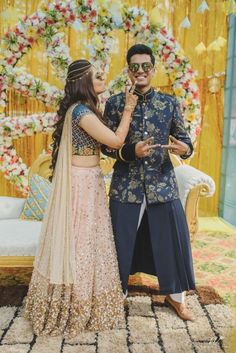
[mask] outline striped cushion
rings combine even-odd
[[[29,193],[28,198],[27,198],[22,212],[20,216],[21,219],[33,220],[42,221],[47,202],[49,193],[51,189],[51,183],[46,179],[36,174],[30,178],[29,185],[30,190]]]

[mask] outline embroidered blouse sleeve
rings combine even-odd
[[[84,118],[82,117],[88,114],[94,114],[88,107],[82,104],[77,104],[79,105],[76,105],[72,112],[72,120],[77,122],[80,126],[81,119]]]

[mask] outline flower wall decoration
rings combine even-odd
[[[36,12],[20,21],[15,27],[7,32],[2,40],[0,56],[0,168],[4,175],[24,193],[28,191],[27,181],[28,169],[12,146],[12,139],[23,136],[28,136],[40,131],[50,133],[57,118],[55,113],[45,113],[24,117],[10,118],[5,116],[3,112],[7,104],[7,89],[12,87],[24,96],[34,97],[50,106],[54,105],[55,109],[63,94],[61,90],[44,82],[30,74],[23,68],[15,68],[16,63],[29,51],[39,38],[45,39],[46,54],[55,70],[56,74],[63,80],[66,75],[67,68],[71,60],[68,47],[63,41],[63,34],[58,31],[63,26],[72,26],[78,30],[86,30],[91,33],[89,46],[90,58],[97,66],[102,66],[109,71],[110,56],[116,43],[113,30],[119,29],[132,34],[136,42],[144,43],[152,47],[154,54],[159,56],[164,65],[173,87],[174,92],[180,103],[185,120],[186,127],[194,143],[200,131],[200,108],[199,91],[195,80],[196,74],[170,30],[161,25],[155,25],[151,23],[145,10],[137,7],[129,7],[117,1],[81,0],[69,1],[54,1],[47,5],[41,6]],[[125,69],[116,79],[110,82],[108,90],[102,99],[123,89],[128,76]]]

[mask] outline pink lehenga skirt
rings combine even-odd
[[[73,233],[75,248],[76,272],[76,285],[60,285],[51,283],[34,269],[26,301],[25,315],[32,322],[34,334],[73,336],[85,330],[99,331],[115,327],[124,318],[123,298],[113,235],[104,182],[100,167],[85,168],[72,166],[72,207]]]

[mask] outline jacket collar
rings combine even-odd
[[[154,95],[154,89],[151,87],[147,92],[143,94],[136,90],[134,90],[134,94],[138,96],[138,101],[141,102],[145,102],[151,99]]]

